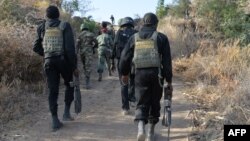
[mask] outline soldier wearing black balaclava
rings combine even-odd
[[[152,13],[148,13],[144,15],[143,22],[143,26],[138,33],[134,34],[130,39],[128,43],[121,54],[119,67],[121,71],[123,83],[128,83],[128,76],[131,69],[132,61],[135,67],[135,87],[136,105],[135,120],[138,124],[138,130],[137,141],[144,141],[146,137],[145,124],[149,123],[149,125],[147,137],[147,141],[154,141],[154,129],[159,120],[160,114],[160,102],[162,95],[162,86],[164,79],[167,83],[167,86],[172,90],[172,67],[170,47],[168,39],[165,35],[161,33],[156,31],[158,22],[156,15]]]
[[[58,19],[60,14],[58,8],[55,6],[49,6],[46,10],[46,22],[45,22],[38,26],[37,31],[37,35],[34,43],[33,50],[38,54],[44,57],[44,67],[46,74],[47,81],[49,92],[48,99],[49,103],[49,107],[52,117],[52,127],[53,131],[60,129],[63,125],[58,118],[58,106],[57,102],[59,93],[60,77],[61,75],[64,80],[64,83],[66,87],[65,92],[65,97],[64,101],[65,103],[65,107],[63,117],[63,121],[69,121],[73,120],[70,114],[70,107],[72,102],[74,98],[73,91],[74,93],[74,88],[71,83],[73,78],[73,73],[77,76],[78,72],[76,65],[76,57],[74,39],[73,33],[70,24],[66,22],[63,22]]]

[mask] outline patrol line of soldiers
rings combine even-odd
[[[101,82],[106,60],[108,65],[109,75],[117,68],[121,85],[122,109],[124,115],[129,114],[130,105],[129,101],[136,102],[135,121],[138,125],[137,141],[142,141],[154,141],[154,129],[159,120],[160,114],[160,100],[162,96],[162,86],[165,80],[168,86],[172,91],[172,68],[170,48],[168,38],[163,34],[156,31],[158,20],[155,14],[151,13],[146,13],[143,18],[143,26],[138,32],[134,30],[133,18],[126,17],[121,20],[120,27],[115,36],[114,42],[106,24],[102,25],[101,34],[96,39],[94,34],[89,31],[86,25],[81,26],[81,33],[77,39],[77,53],[80,53],[83,64],[86,83],[86,89],[90,88],[90,76],[91,72],[90,68],[92,60],[93,48],[98,47],[98,70],[99,76],[98,80]],[[60,75],[63,77],[65,86],[65,108],[63,116],[63,121],[73,121],[70,112],[70,107],[74,97],[73,93],[74,89],[71,83],[74,75],[79,75],[79,71],[77,68],[77,61],[73,33],[69,23],[58,20],[60,14],[58,8],[54,6],[49,6],[46,10],[46,21],[37,27],[37,35],[34,43],[33,50],[38,54],[44,57],[44,67],[46,74],[49,93],[49,107],[52,117],[52,130],[55,131],[59,129],[63,126],[62,122],[58,119],[57,108],[57,102],[59,90]],[[149,122],[149,128],[146,136],[145,125]],[[117,64],[114,63],[116,58]]]

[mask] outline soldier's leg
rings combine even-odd
[[[144,70],[137,70],[135,76],[135,91],[136,103],[135,120],[138,124],[138,129],[137,140],[141,141],[142,140],[144,141],[145,137],[146,137],[145,132],[145,124],[149,123],[148,122],[149,110],[151,96],[150,98],[150,92],[151,92],[149,88],[150,84],[151,84],[149,79],[144,75]]]
[[[81,59],[83,67],[84,75],[86,74],[85,70],[86,72],[86,67],[85,54],[83,53],[79,56],[81,56]]]
[[[105,64],[105,56],[103,54],[99,54],[98,59],[98,67],[97,71],[99,74],[98,82],[99,81],[103,80],[102,79],[102,74],[104,70]]]
[[[107,68],[108,68],[109,76],[111,76],[112,75],[111,70],[111,60],[109,56],[104,57],[106,58]]]
[[[155,134],[154,129],[156,124],[158,123],[160,115],[160,102],[162,95],[162,87],[160,87],[159,83],[158,78],[154,78],[156,79],[152,79],[152,82],[155,82],[153,83],[152,84],[151,90],[152,88],[151,98],[151,102],[150,106],[151,105],[149,113],[149,126],[148,130],[147,141],[154,141]]]
[[[68,121],[72,121],[73,119],[70,114],[70,109],[72,102],[74,98],[74,86],[71,84],[69,83],[73,83],[73,72],[72,67],[71,69],[66,61],[62,61],[62,64],[60,64],[60,69],[62,77],[63,77],[65,86],[66,86],[65,91],[65,97],[64,101],[65,103],[65,107],[64,111],[63,120]]]
[[[85,66],[86,64],[85,69],[85,73],[86,87],[88,90],[90,87],[90,79],[91,71],[92,57],[92,52],[88,52],[87,54],[86,52],[85,62]]]
[[[152,83],[152,91],[155,92],[151,94],[151,105],[149,115],[149,123],[155,124],[158,123],[160,115],[160,110],[161,108],[160,101],[162,97],[162,94],[163,90],[161,86],[159,84],[158,78],[157,78],[154,80],[151,81],[155,83]]]
[[[55,131],[63,126],[63,124],[59,121],[57,112],[58,106],[57,102],[59,91],[60,74],[56,69],[53,63],[51,63],[51,61],[46,60],[45,63],[45,70],[47,81],[49,94],[48,99],[49,103],[49,107],[52,117],[52,127],[53,131]]]
[[[128,114],[130,107],[129,108],[129,103],[128,88],[128,84],[124,85],[121,81],[121,73],[120,73],[121,71],[119,69],[119,59],[117,62],[117,65],[119,77],[121,87],[121,91],[122,105],[123,114],[125,115]]]

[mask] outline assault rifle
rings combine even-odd
[[[81,98],[80,85],[79,87],[80,83],[79,80],[79,76],[77,76],[73,75],[73,80],[74,80],[73,84],[74,88],[74,99],[75,113],[78,114],[81,112],[82,103],[81,102]]]
[[[162,121],[162,125],[166,127],[168,127],[168,134],[167,141],[169,141],[170,135],[171,118],[172,114],[171,103],[172,105],[172,91],[169,87],[165,86],[163,87],[164,89],[163,88],[164,94],[164,112]]]

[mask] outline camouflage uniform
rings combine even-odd
[[[111,36],[105,32],[102,33],[102,34],[97,37],[98,45],[98,67],[97,71],[99,74],[99,80],[100,82],[102,78],[102,74],[104,70],[105,65],[105,61],[106,61],[108,69],[109,69],[109,73],[111,76],[111,69],[110,71],[111,62],[110,57],[111,59],[112,52],[113,40]]]
[[[89,31],[85,30],[83,30],[79,36],[77,40],[77,48],[80,52],[81,59],[83,64],[84,73],[85,75],[87,88],[89,84],[89,82],[91,71],[91,67],[93,52],[94,47],[97,45],[97,40],[95,39],[95,35]]]

